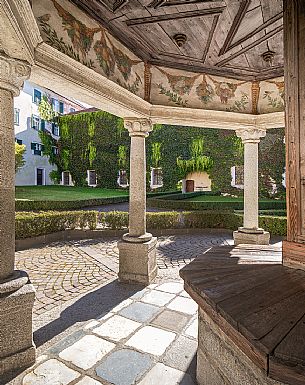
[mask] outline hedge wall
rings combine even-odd
[[[228,210],[232,211],[237,210],[243,210],[244,205],[242,201],[224,201],[220,200],[200,202],[198,201],[188,201],[189,196],[186,193],[184,197],[182,193],[179,200],[176,195],[164,197],[157,198],[149,198],[147,201],[147,207],[170,209],[195,210]],[[259,201],[259,210],[270,210],[275,209],[286,210],[286,202],[281,200],[272,200],[268,201]]]
[[[99,212],[95,211],[53,212],[49,211],[36,213],[30,212],[16,213],[16,239],[28,238],[65,230],[78,228],[85,229],[85,228],[96,229],[97,225],[101,228],[108,228],[116,230],[125,229],[128,227],[128,212]],[[161,229],[190,228],[221,228],[235,230],[242,225],[242,216],[231,212],[203,211],[195,212],[167,212],[147,213],[147,226],[148,230]],[[287,220],[283,217],[275,217],[261,216],[259,219],[259,225],[272,234],[285,236],[287,229]]]
[[[59,117],[59,124],[61,132],[61,136],[58,142],[50,143],[50,137],[42,136],[42,141],[46,143],[45,148],[51,151],[53,144],[59,148],[59,154],[56,159],[52,154],[51,159],[58,167],[60,172],[64,170],[69,170],[77,186],[86,185],[86,169],[96,169],[99,186],[110,188],[115,187],[119,168],[118,163],[118,152],[119,146],[126,146],[128,158],[130,141],[127,130],[123,129],[123,120],[105,112],[98,111],[87,113],[81,113]],[[150,170],[153,160],[153,144],[160,143],[161,154],[160,165],[163,169],[164,191],[175,189],[181,175],[176,164],[176,158],[190,159],[190,146],[193,140],[201,138],[204,140],[204,154],[213,160],[214,165],[210,172],[213,189],[236,194],[242,194],[241,190],[231,187],[231,166],[243,164],[243,146],[233,131],[204,128],[161,125],[155,125],[154,129],[147,139],[147,186],[149,186]],[[270,181],[272,179],[280,192],[283,192],[281,181],[285,163],[284,130],[280,129],[268,130],[267,137],[261,140],[259,147],[260,196],[268,196],[272,188]],[[45,155],[51,155],[46,152]]]

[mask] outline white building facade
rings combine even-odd
[[[45,94],[51,102],[54,110],[60,114],[66,114],[72,112],[81,110],[85,108],[82,104],[74,100],[68,99],[47,89],[37,86],[30,82],[26,81],[20,95],[14,99],[14,119],[15,139],[17,143],[25,145],[26,149],[24,156],[25,165],[16,172],[15,182],[16,186],[37,185],[49,185],[54,183],[50,177],[50,172],[56,169],[56,166],[50,164],[48,156],[43,155],[43,145],[39,136],[39,132],[43,130],[49,131],[55,139],[59,139],[60,133],[59,128],[54,124],[49,123],[40,118],[38,109],[39,103]],[[58,149],[54,147],[54,153]]]

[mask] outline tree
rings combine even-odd
[[[22,167],[24,166],[25,162],[24,157],[23,157],[26,150],[26,146],[21,144],[15,143],[15,173]]]

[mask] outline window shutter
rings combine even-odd
[[[31,146],[31,150],[35,150],[36,148],[36,143],[33,143],[32,141]]]
[[[45,131],[45,120],[41,119],[40,123],[40,127],[41,131]]]
[[[62,115],[64,112],[64,103],[63,102],[59,102],[59,111]]]

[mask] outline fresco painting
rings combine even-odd
[[[284,111],[284,100],[285,96],[284,85],[284,81],[283,77],[279,78],[276,78],[272,80],[268,80],[260,82],[260,94],[258,106],[258,112],[261,114],[267,113],[274,112]]]
[[[251,82],[231,80],[206,74],[195,74],[191,75],[187,72],[158,67],[152,67],[152,79],[151,102],[155,104],[173,105],[181,107],[213,109],[228,111],[250,113],[252,112],[251,101]]]
[[[67,0],[41,0],[34,2],[34,12],[43,38],[46,43],[88,67],[103,75],[133,93],[143,98],[145,93],[144,74],[144,62],[126,48],[105,29],[95,21]],[[253,107],[251,81],[240,81],[202,73],[194,73],[151,65],[150,100],[152,104],[189,108],[195,108],[246,113],[253,113]],[[284,111],[284,86],[283,77],[259,82],[260,94],[258,104],[258,114]]]
[[[35,2],[34,11],[38,25],[41,31],[44,41],[48,44],[83,64],[107,77],[140,97],[144,98],[144,63],[109,34],[104,28],[66,0],[43,0]]]

